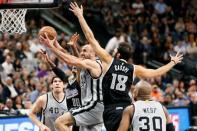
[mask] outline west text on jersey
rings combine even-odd
[[[156,108],[143,108],[144,113],[155,113],[156,112]]]

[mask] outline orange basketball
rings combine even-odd
[[[57,38],[57,33],[55,29],[53,27],[49,26],[45,26],[41,28],[38,34],[38,36],[43,36],[45,39],[45,32],[48,36],[50,40],[51,38],[51,40],[55,38],[56,36]]]

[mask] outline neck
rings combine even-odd
[[[146,101],[147,100],[151,100],[151,98],[148,94],[148,96],[141,96],[137,97],[137,100],[141,100]]]
[[[54,97],[57,99],[55,100],[61,101],[64,97],[65,93],[64,95],[64,92],[52,92]]]

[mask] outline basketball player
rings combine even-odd
[[[120,44],[120,45],[116,50],[114,58],[100,46],[98,42],[95,38],[93,33],[86,22],[84,17],[83,16],[83,7],[81,6],[79,7],[76,2],[70,4],[70,11],[71,11],[76,15],[78,19],[84,34],[89,43],[92,47],[98,56],[101,60],[102,61],[103,73],[104,74],[102,83],[103,93],[104,112],[103,115],[104,123],[107,130],[108,131],[117,131],[122,115],[124,108],[131,104],[131,101],[129,96],[128,93],[132,84],[132,81],[135,75],[136,76],[142,78],[147,78],[159,76],[164,74],[167,72],[178,63],[180,63],[183,58],[183,56],[178,53],[177,52],[176,56],[171,56],[171,61],[167,64],[157,69],[147,69],[141,66],[137,65],[131,65],[127,63],[127,62],[131,56],[132,49],[131,46],[125,43]]]
[[[132,104],[134,105],[131,105],[125,108],[120,125],[118,131],[128,131],[129,129],[132,131],[144,131],[142,130],[151,131],[155,130],[162,131],[174,131],[174,128],[168,113],[167,109],[158,102],[157,101],[153,101],[152,102],[150,93],[151,95],[152,88],[150,84],[148,82],[144,81],[141,81],[137,83],[135,87],[135,94],[137,98],[137,101]]]
[[[65,90],[66,94],[67,104],[68,110],[72,110],[78,108],[82,106],[81,99],[81,91],[78,79],[78,72],[74,67],[72,70],[72,75],[69,77],[60,69],[52,62],[46,52],[41,49],[40,53],[41,53],[46,63],[50,66],[52,70],[63,82],[68,83],[68,84]],[[75,33],[76,34],[72,35],[70,41],[68,42],[71,47],[73,51],[74,55],[78,56],[78,51],[75,45],[79,38],[79,34]],[[72,129],[72,131],[79,131],[79,127],[75,126],[73,126]],[[70,78],[72,79],[69,79]]]
[[[64,88],[65,86],[63,82],[60,78],[56,77],[53,77],[52,80],[51,84],[52,88],[52,91],[39,97],[33,105],[31,110],[28,114],[29,118],[38,126],[41,131],[56,131],[54,124],[55,119],[60,116],[63,114],[68,111],[66,99],[65,100],[66,96],[64,92]],[[42,112],[42,117],[41,115],[42,121],[39,121],[37,117],[37,113],[39,113]]]
[[[45,51],[41,50],[40,52],[44,58],[45,60],[51,68],[53,72],[54,72],[56,76],[60,78],[64,83],[68,83],[67,87],[65,89],[67,101],[67,106],[69,111],[70,110],[78,108],[82,106],[81,101],[81,90],[77,80],[77,75],[76,77],[77,72],[76,69],[73,68],[71,77],[69,80],[69,76],[68,76],[52,62],[49,57]]]
[[[40,41],[47,46],[61,59],[69,65],[74,66],[80,69],[80,85],[81,89],[82,107],[71,111],[66,113],[58,118],[55,123],[59,131],[70,131],[69,125],[70,126],[74,124],[75,124],[80,127],[80,131],[84,131],[88,130],[95,131],[101,131],[103,124],[102,114],[104,108],[102,102],[102,91],[100,85],[100,79],[96,79],[100,77],[102,73],[102,69],[101,64],[97,57],[96,57],[95,53],[90,45],[84,45],[81,50],[80,54],[80,58],[78,58],[67,53],[61,49],[59,44],[56,39],[52,40],[51,41],[45,33],[46,38],[40,36]]]

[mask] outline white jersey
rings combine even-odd
[[[153,101],[138,101],[133,103],[134,105],[134,114],[133,114],[131,131],[166,131],[166,117],[162,106],[159,102]]]
[[[50,131],[56,131],[54,124],[56,119],[60,116],[64,114],[64,113],[68,111],[66,97],[65,95],[64,99],[60,102],[58,102],[53,95],[52,92],[50,92],[46,94],[47,96],[47,100],[45,109],[42,112],[42,117],[41,117],[43,124],[44,124],[52,130]]]

